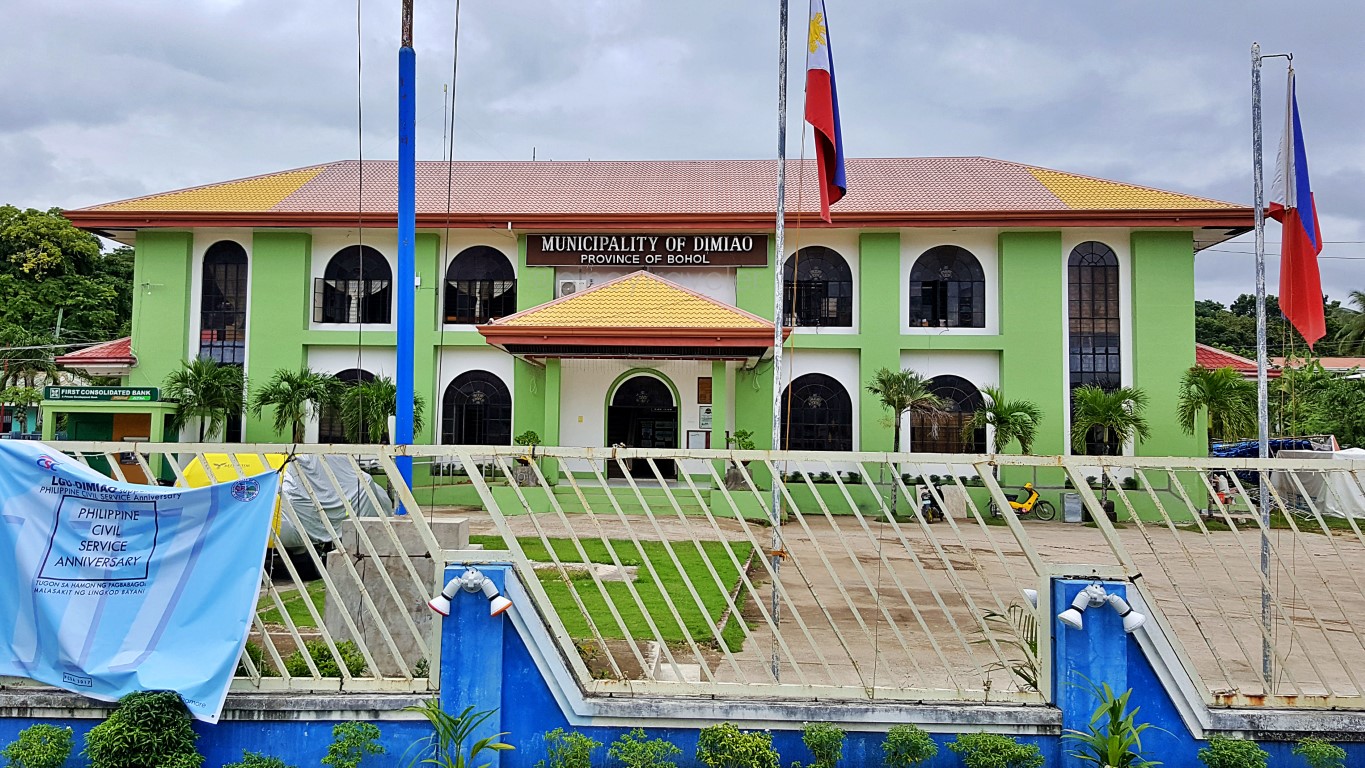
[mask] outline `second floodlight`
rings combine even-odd
[[[449,616],[452,601],[461,589],[469,593],[481,592],[489,600],[490,616],[497,616],[505,612],[512,606],[512,602],[500,593],[496,585],[476,568],[469,567],[462,575],[447,582],[441,593],[427,603],[432,610],[444,616]]]

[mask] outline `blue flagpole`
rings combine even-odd
[[[399,137],[398,176],[397,334],[396,409],[394,443],[398,445],[412,444],[414,436],[414,357],[415,291],[415,53],[412,38],[412,0],[402,0],[402,44],[399,51]],[[409,456],[396,457],[397,466],[407,486],[412,488],[412,462]]]

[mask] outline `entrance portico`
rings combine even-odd
[[[735,371],[752,367],[772,354],[773,323],[648,272],[639,271],[478,327],[490,344],[533,364],[544,366],[546,429],[559,445],[659,448],[723,447],[733,418]],[[648,462],[634,461],[626,470],[634,477],[653,478]],[[664,479],[675,478],[679,469],[670,462],[655,462]],[[619,466],[598,467],[612,477],[622,475]],[[690,467],[684,461],[683,472],[702,473],[705,465]],[[565,471],[588,472],[590,467],[565,467]]]

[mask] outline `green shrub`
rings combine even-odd
[[[1318,737],[1308,736],[1299,741],[1293,751],[1294,755],[1303,757],[1310,768],[1344,768],[1347,755],[1344,749]]]
[[[802,741],[815,759],[810,768],[835,768],[842,758],[842,752],[846,734],[842,728],[829,723],[806,723],[803,728]]]
[[[884,764],[889,768],[917,768],[932,759],[938,752],[938,747],[929,734],[914,725],[904,724],[891,727],[883,744]]]
[[[1151,726],[1147,723],[1136,723],[1136,717],[1140,708],[1127,709],[1132,688],[1117,696],[1107,682],[1097,686],[1091,684],[1091,691],[1099,702],[1085,731],[1069,730],[1062,736],[1063,740],[1071,741],[1079,745],[1079,750],[1069,754],[1078,759],[1113,768],[1153,768],[1161,763],[1144,759],[1140,735]]]
[[[341,670],[325,641],[319,638],[305,642],[305,647],[316,665],[322,677],[341,677]],[[358,646],[352,641],[343,641],[336,644],[343,662],[353,677],[364,676],[368,670],[366,661]],[[292,676],[310,677],[311,673],[302,650],[297,650],[284,659],[286,671]]]
[[[600,747],[601,743],[582,733],[575,731],[566,732],[562,728],[557,728],[543,736],[547,746],[547,760],[537,761],[537,768],[591,768],[591,757],[593,752]]]
[[[965,768],[1041,768],[1045,761],[1037,746],[1019,743],[1016,739],[998,734],[980,732],[982,733],[965,733],[958,736],[956,740],[947,745],[949,749],[960,756]]]
[[[734,724],[726,722],[703,728],[699,735],[696,757],[698,761],[709,768],[779,768],[779,756],[772,746],[772,735],[767,732],[743,732]]]
[[[337,724],[332,731],[333,741],[330,745],[327,754],[322,760],[322,764],[336,768],[357,768],[367,755],[385,754],[385,748],[377,742],[381,734],[377,726],[371,723],[351,721]]]
[[[295,768],[284,763],[281,759],[243,750],[243,761],[226,764],[222,768]]]
[[[191,727],[191,718],[178,694],[172,691],[133,692],[122,698],[108,719],[92,728],[86,736],[83,754],[89,759],[91,768],[146,768],[153,765],[162,768],[200,768],[204,759],[195,746],[198,737]]]
[[[62,727],[46,724],[37,724],[24,729],[19,732],[17,740],[6,746],[0,753],[7,761],[6,765],[10,768],[61,768],[71,754],[73,747],[73,730],[69,727]]]
[[[849,485],[861,485],[863,481],[861,473],[855,472],[848,472],[845,476],[845,483]]]
[[[428,720],[432,727],[432,733],[417,740],[406,751],[404,757],[415,752],[411,765],[432,765],[438,768],[466,768],[477,764],[480,754],[486,751],[496,752],[516,749],[511,745],[497,741],[508,732],[501,732],[472,742],[472,734],[494,714],[495,710],[476,712],[472,706],[465,708],[459,715],[452,715],[442,710],[439,699],[430,699],[419,705],[405,707],[404,711],[419,713]]]
[[[245,645],[243,656],[248,657],[262,677],[278,677],[279,673],[261,645],[253,641],[248,641]],[[239,660],[236,670],[235,675],[241,677],[249,677],[246,665]]]
[[[618,738],[610,747],[608,751],[609,757],[621,763],[626,768],[677,768],[672,759],[682,754],[681,749],[663,738],[647,739],[644,729],[636,728]]]
[[[1209,739],[1208,746],[1199,750],[1198,758],[1208,768],[1267,768],[1268,753],[1261,749],[1254,741],[1214,736]]]

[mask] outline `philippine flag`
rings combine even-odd
[[[1311,347],[1325,335],[1324,309],[1317,257],[1322,249],[1322,240],[1312,191],[1296,97],[1294,71],[1290,67],[1288,75],[1288,97],[1285,132],[1280,150],[1269,215],[1282,223],[1282,236],[1279,303],[1282,312]]]
[[[821,217],[827,223],[831,222],[829,207],[840,200],[846,192],[844,161],[834,68],[830,46],[827,18],[823,0],[811,0],[809,24],[805,112],[805,119],[814,129],[820,189]]]

